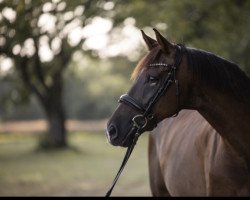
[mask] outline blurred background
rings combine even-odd
[[[148,51],[141,37],[140,29],[144,30],[149,36],[154,37],[152,28],[156,28],[171,41],[206,50],[237,63],[246,73],[250,74],[250,0],[212,0],[208,1],[192,0],[159,0],[155,1],[149,0],[124,1],[112,0],[0,0],[0,196],[103,196],[111,184],[125,152],[125,149],[109,145],[104,134],[105,127],[107,120],[116,107],[119,96],[127,91],[131,84],[130,75],[139,59]],[[117,196],[150,196],[147,160],[147,145],[148,133],[144,133],[140,139],[113,193]]]

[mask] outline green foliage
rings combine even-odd
[[[0,1],[0,57],[11,58],[14,64],[12,73],[5,76],[12,78],[8,79],[14,81],[8,85],[14,85],[1,97],[3,107],[0,112],[8,113],[10,109],[5,109],[23,101],[28,99],[32,94],[36,96],[45,114],[48,116],[55,112],[59,111],[63,114],[63,109],[61,105],[63,83],[62,76],[69,63],[74,52],[78,50],[81,50],[86,38],[79,36],[77,40],[72,40],[71,32],[76,28],[82,28],[91,22],[95,16],[109,17],[107,10],[107,1],[87,0],[76,1],[48,0],[39,0],[35,1],[23,0],[18,1],[12,0]],[[87,56],[90,53],[86,51],[84,52]],[[8,95],[10,101],[5,100]],[[15,98],[10,95],[15,94]]]
[[[135,64],[128,61],[121,57],[117,57],[113,59],[94,60],[87,57],[81,57],[80,61],[72,62],[64,74],[64,106],[66,110],[66,114],[68,118],[73,119],[107,118],[117,105],[117,101],[120,95],[126,92],[132,81],[128,80]],[[34,96],[31,98],[29,104],[16,105],[11,101],[15,101],[15,95],[10,96],[9,93],[13,92],[14,88],[11,80],[8,81],[3,79],[0,83],[0,95],[4,106],[0,106],[4,110],[0,110],[0,116],[2,116],[2,120],[8,120],[13,119],[17,120],[24,119],[37,119],[45,117],[41,107]]]
[[[220,55],[237,63],[248,72],[250,72],[250,57],[248,56],[250,49],[250,37],[249,33],[250,29],[250,1],[244,0],[223,0],[219,1],[215,0],[206,1],[192,0],[182,0],[178,1],[174,0],[158,0],[157,2],[149,0],[139,0],[135,1],[129,0],[117,3],[117,10],[120,14],[117,19],[117,23],[127,16],[132,17],[136,20],[136,26],[142,29],[146,27],[153,27],[157,28],[171,40],[180,43],[184,43],[188,46],[199,48],[210,51],[216,54]]]
[[[65,75],[65,96],[64,103],[67,110],[67,114],[69,118],[87,119],[96,118],[103,118],[108,117],[117,105],[118,98],[122,93],[126,92],[131,82],[129,80],[129,73],[131,73],[132,68],[127,66],[130,63],[124,62],[124,58],[117,59],[110,61],[112,60],[93,60],[84,58],[84,61],[88,60],[88,64],[82,65],[79,63],[75,63]]]
[[[85,39],[81,38],[76,44],[71,44],[69,36],[71,28],[72,30],[76,26],[84,26],[88,19],[92,17],[91,13],[99,12],[99,8],[94,5],[97,2],[84,0],[85,1],[51,1],[47,0],[33,1],[26,1],[22,0],[18,1],[12,0],[0,2],[0,9],[1,13],[0,22],[0,31],[1,35],[0,50],[1,55],[6,57],[13,58],[15,70],[14,72],[18,74],[16,84],[25,84],[24,87],[36,93],[39,97],[47,95],[47,90],[54,86],[55,82],[69,62],[74,51],[80,48]],[[42,54],[44,48],[47,48],[47,55]]]

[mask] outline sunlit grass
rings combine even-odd
[[[111,184],[125,153],[126,148],[114,147],[107,143],[106,139],[103,133],[69,133],[69,143],[71,148],[62,150],[46,152],[37,150],[37,135],[4,134],[0,134],[0,196],[93,196],[103,196]],[[147,133],[140,138],[130,159],[127,164],[112,194],[114,196],[150,196],[148,177],[147,152]]]

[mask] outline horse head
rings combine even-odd
[[[127,147],[132,143],[134,137],[134,133],[130,134],[134,126],[142,132],[153,130],[159,122],[168,117],[176,115],[181,109],[185,108],[185,102],[187,102],[188,90],[190,83],[190,76],[187,75],[187,64],[185,56],[185,46],[174,44],[170,42],[165,38],[155,29],[156,41],[148,36],[142,31],[142,36],[149,50],[148,54],[139,61],[132,74],[133,83],[127,94],[121,96],[119,100],[119,105],[112,115],[107,124],[106,134],[109,142],[113,145]]]

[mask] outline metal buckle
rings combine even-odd
[[[137,129],[141,129],[145,128],[148,122],[147,118],[145,116],[141,115],[135,115],[137,116],[133,117],[132,121],[133,121],[135,127],[139,128]]]

